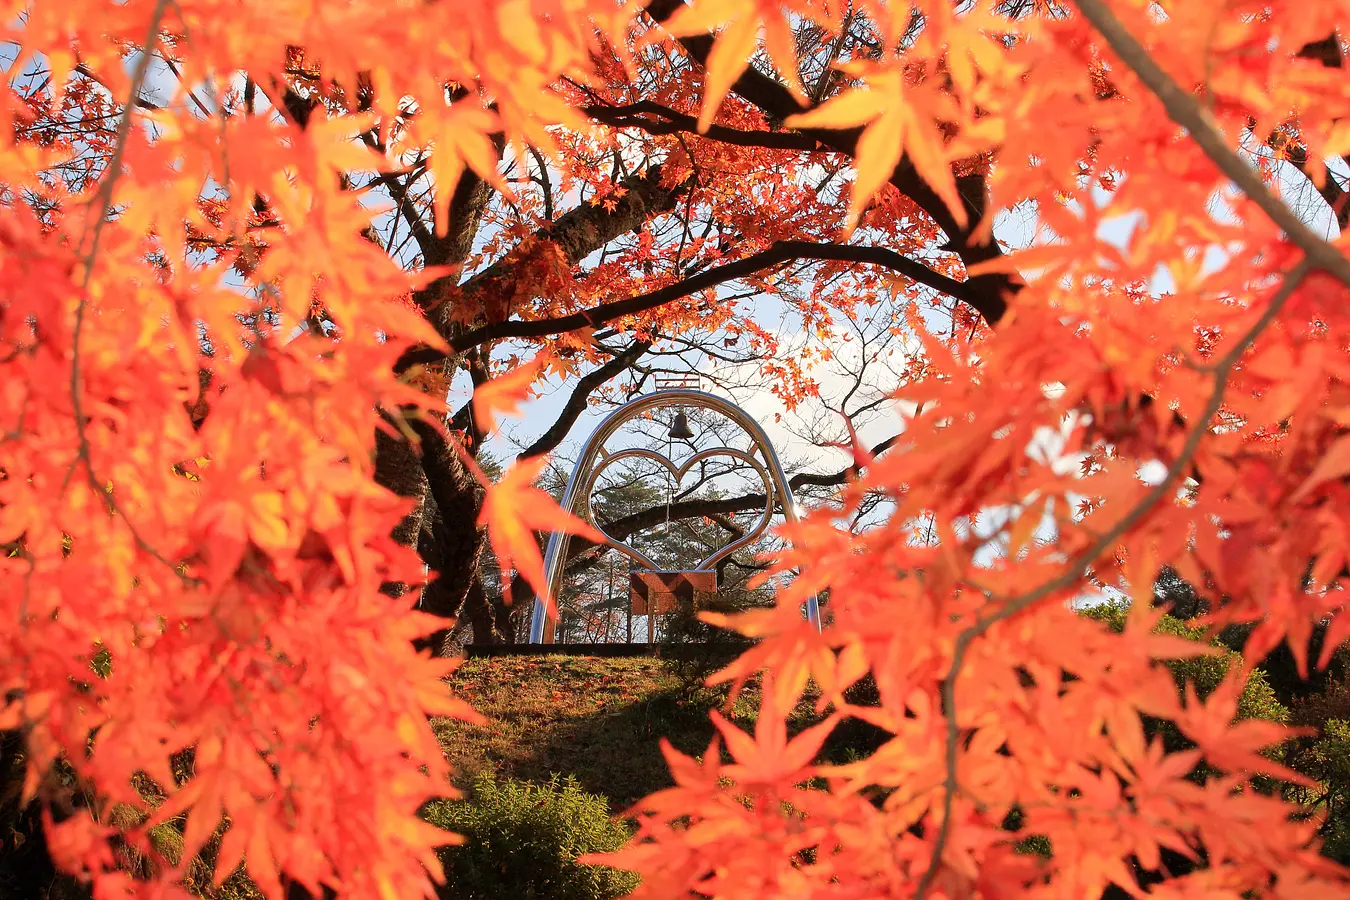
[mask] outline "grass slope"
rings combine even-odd
[[[616,813],[648,793],[671,783],[658,744],[663,736],[684,753],[702,753],[707,747],[713,730],[706,713],[726,700],[726,691],[709,690],[679,676],[665,661],[645,658],[601,659],[565,656],[476,658],[465,662],[452,677],[453,690],[489,721],[479,726],[441,719],[433,724],[460,781],[466,783],[475,775],[488,772],[529,781],[545,781],[553,774],[574,776],[584,791],[605,795]],[[736,706],[752,710],[742,698]]]
[[[574,776],[583,790],[608,797],[613,812],[622,812],[639,798],[672,784],[659,745],[663,737],[684,754],[699,755],[706,751],[713,733],[707,712],[718,708],[736,725],[752,731],[759,700],[757,685],[750,683],[730,710],[726,710],[727,687],[706,688],[700,682],[710,669],[648,658],[602,658],[559,656],[493,658],[467,660],[451,679],[453,690],[489,720],[478,726],[441,719],[432,723],[464,786],[474,775],[487,772],[530,781],[545,781],[553,774]],[[825,748],[825,757],[841,762],[872,747],[863,747],[870,737],[845,727]],[[796,709],[788,725],[793,732],[816,721],[813,695],[808,694]]]
[[[729,710],[727,687],[706,688],[701,681],[715,667],[654,658],[603,658],[561,656],[497,657],[466,660],[450,680],[450,689],[474,706],[488,723],[476,726],[440,718],[432,724],[455,770],[457,783],[466,789],[475,775],[488,773],[541,783],[554,775],[574,777],[582,790],[606,798],[611,813],[622,813],[642,797],[672,784],[659,744],[663,737],[684,754],[700,755],[706,751],[714,730],[707,714],[717,708],[738,727],[752,731],[759,702],[758,684],[750,683]],[[51,872],[45,845],[35,841],[33,860],[19,868],[33,869],[38,861],[47,865],[42,871],[11,872],[6,853],[0,851],[0,900],[24,900],[42,896],[72,900],[88,898],[88,889]],[[856,722],[840,726],[821,754],[829,761],[842,762],[872,750],[880,741]],[[242,873],[236,873],[222,889],[211,886],[203,868],[194,864],[190,884],[193,893],[217,900],[257,900],[261,896]],[[820,719],[814,712],[815,695],[809,691],[788,722],[792,733]],[[173,862],[181,851],[181,834],[168,824],[157,829],[161,852]]]

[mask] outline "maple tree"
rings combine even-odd
[[[613,380],[629,372],[638,388],[662,352],[751,362],[790,404],[820,392],[810,372],[838,349],[843,319],[883,306],[912,347],[897,387],[904,425],[835,474],[798,476],[842,493],[796,527],[777,565],[798,575],[770,607],[713,620],[758,640],[721,678],[765,678],[755,734],[715,719],[720,738],[699,761],[668,753],[676,786],[645,800],[638,839],[607,861],[642,872],[641,896],[1095,897],[1109,886],[1168,897],[1343,896],[1347,873],[1317,855],[1316,826],[1250,779],[1299,780],[1261,753],[1289,732],[1272,722],[1233,722],[1242,671],[1202,701],[1179,693],[1160,659],[1197,653],[1197,644],[1154,633],[1153,577],[1167,565],[1211,599],[1200,625],[1257,622],[1243,652],[1249,666],[1286,638],[1304,665],[1311,628],[1327,618],[1326,653],[1350,634],[1340,583],[1347,566],[1347,258],[1286,201],[1305,185],[1319,197],[1317,227],[1346,225],[1345,3],[951,2],[696,0],[339,4],[36,1],[10,9],[0,193],[0,430],[4,728],[12,731],[55,864],[91,882],[95,896],[181,897],[186,866],[221,831],[216,878],[244,864],[261,891],[384,897],[429,894],[446,834],[416,817],[426,798],[452,792],[427,715],[473,716],[442,684],[454,663],[429,651],[481,583],[483,547],[539,587],[538,531],[562,527],[603,539],[547,502],[534,477],[592,398],[619,395]],[[487,433],[545,373],[576,379],[561,417],[493,483],[473,458]],[[837,769],[813,762],[829,730],[851,716],[893,735],[874,755]],[[1119,635],[1068,608],[1083,589],[1110,584],[1140,597]],[[789,740],[785,719],[813,678],[826,721]],[[1169,719],[1194,747],[1170,753],[1144,737],[1140,716]],[[1035,234],[1013,253],[997,233],[1002,214],[1032,210]],[[807,339],[790,360],[763,298],[789,311]],[[146,835],[167,820],[184,829],[180,860],[160,859]],[[800,613],[804,597],[828,588],[827,627],[817,633]],[[145,878],[118,867],[115,850],[130,846],[156,861]],[[843,692],[870,671],[880,704],[850,705]],[[459,372],[476,388],[472,403],[445,408]],[[1049,859],[1015,852],[1027,834],[1048,838]],[[881,496],[885,520],[862,528],[856,510]]]

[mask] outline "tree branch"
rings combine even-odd
[[[1182,89],[1158,64],[1101,0],[1074,0],[1084,18],[1097,30],[1110,48],[1158,98],[1173,121],[1187,130],[1190,136],[1222,174],[1234,182],[1304,253],[1313,266],[1325,270],[1350,287],[1350,260],[1306,226],[1288,206],[1266,188],[1259,174],[1236,154],[1208,111],[1203,108],[1192,94]]]
[[[80,62],[75,65],[74,71],[79,74],[98,84],[106,90],[112,93],[106,82],[90,69],[87,64]],[[154,111],[159,111],[164,107],[138,94],[130,101],[138,108]]]
[[[450,431],[468,432],[472,426],[470,449],[476,448],[486,435],[474,422],[472,416],[472,396],[453,416],[450,422]],[[473,391],[491,379],[486,364],[479,353],[466,354],[465,363],[470,375]]]
[[[586,409],[589,396],[597,388],[627,369],[650,348],[651,343],[638,341],[634,343],[621,353],[580,379],[563,410],[550,428],[533,443],[517,456],[518,461],[542,455],[551,451],[561,442],[575,422]]]
[[[436,239],[425,221],[416,211],[409,192],[413,183],[426,169],[422,166],[406,176],[406,180],[402,181],[398,175],[391,173],[378,173],[376,180],[388,190],[397,207],[399,213],[409,227],[422,253],[424,261],[428,258],[428,250],[435,246]]]
[[[921,263],[889,249],[856,245],[820,244],[804,241],[779,241],[763,251],[716,268],[703,271],[675,283],[638,296],[608,303],[567,315],[535,320],[509,320],[487,325],[468,331],[450,341],[451,349],[457,352],[491,341],[517,337],[537,337],[600,325],[621,317],[645,312],[690,295],[794,259],[810,259],[873,264],[896,271],[917,282],[969,304],[989,322],[996,322],[1007,306],[1001,297],[992,297],[971,289],[972,281],[959,281],[930,269]],[[409,365],[434,361],[442,357],[436,350],[410,350],[401,361]]]
[[[625,189],[623,196],[617,198],[613,209],[583,204],[558,217],[550,226],[536,232],[535,237],[552,241],[561,249],[570,263],[575,264],[619,236],[633,230],[655,215],[674,208],[674,201],[693,186],[687,181],[671,187],[662,187],[662,166],[652,165],[645,173],[624,179],[619,185]],[[461,289],[471,291],[500,277],[512,264],[502,261],[490,266],[467,281]]]
[[[828,475],[821,475],[806,473],[800,473],[789,479],[789,486],[794,492],[802,487],[808,486],[836,486],[844,484],[850,474],[859,474],[859,468],[855,465]],[[889,449],[899,440],[900,435],[894,435],[873,446],[869,452],[870,457],[875,457]]]
[[[995,240],[973,245],[969,240],[987,212],[988,196],[984,176],[979,174],[957,176],[956,183],[967,217],[967,227],[960,227],[943,200],[918,174],[910,159],[904,156],[888,180],[903,194],[912,200],[941,227],[948,237],[947,249],[957,254],[965,265],[972,266],[1001,256],[1003,252]],[[757,107],[773,121],[780,122],[802,110],[786,87],[749,66],[733,84],[732,91]],[[997,272],[970,279],[971,291],[984,297],[983,306],[1006,308],[1005,294],[1016,293],[1023,286],[1019,279],[1007,273]],[[799,133],[819,142],[824,148],[855,157],[862,128],[846,129],[801,129]],[[698,35],[677,39],[690,56],[706,68],[713,45],[712,35]],[[652,0],[644,11],[660,25],[685,6],[684,0]]]
[[[662,185],[660,166],[651,166],[644,174],[625,179],[622,185],[626,190],[612,211],[600,206],[579,206],[560,216],[551,225],[536,232],[534,237],[551,241],[560,248],[570,263],[574,264],[620,235],[636,229],[653,216],[672,209],[677,198],[692,187],[690,180],[669,188]],[[515,262],[503,258],[457,286],[463,302],[473,303],[515,280]],[[455,334],[459,327],[454,320],[452,304],[445,303],[439,314],[433,317],[433,324],[449,342],[456,354],[480,342],[466,343],[461,335]],[[410,348],[395,362],[395,372],[402,372],[414,365],[436,362],[444,358],[443,354],[424,348]],[[418,303],[429,308],[440,300],[448,283],[447,279],[440,279],[418,293]]]
[[[654,102],[646,100],[623,105],[585,107],[580,110],[592,119],[614,128],[637,127],[651,135],[666,135],[689,133],[697,133],[697,119]],[[738,146],[807,151],[824,150],[815,138],[800,132],[745,131],[714,124],[701,137]]]

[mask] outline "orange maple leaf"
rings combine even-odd
[[[560,532],[580,536],[600,544],[608,544],[607,540],[598,530],[562,509],[551,496],[533,485],[547,462],[544,456],[519,461],[508,469],[498,482],[490,485],[475,465],[471,467],[488,489],[477,524],[487,527],[493,550],[497,557],[503,583],[503,596],[510,596],[509,573],[513,567],[546,603],[550,603],[542,555],[534,532]]]
[[[826,720],[808,728],[788,740],[785,719],[779,714],[761,709],[753,737],[738,728],[714,710],[709,715],[736,762],[722,771],[742,785],[763,784],[785,787],[807,778],[807,770],[836,725],[837,715],[830,715]]]
[[[1334,442],[1320,459],[1309,476],[1290,497],[1291,501],[1297,501],[1305,497],[1320,485],[1350,473],[1350,436],[1345,436]]]
[[[946,99],[926,86],[908,85],[903,71],[857,63],[839,66],[851,76],[865,78],[866,87],[844,92],[812,110],[785,119],[786,126],[839,129],[866,126],[857,146],[856,177],[849,205],[848,226],[850,232],[871,199],[889,179],[903,156],[907,155],[920,176],[935,190],[959,225],[966,226],[966,215],[958,193],[942,133],[937,126],[936,108]]]
[[[485,432],[495,429],[498,414],[520,415],[519,405],[531,396],[533,383],[552,359],[551,354],[545,351],[538,354],[530,361],[477,387],[474,392],[472,402],[473,415],[476,425]]]

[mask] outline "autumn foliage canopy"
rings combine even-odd
[[[533,486],[543,457],[530,454],[460,507],[435,465],[476,477],[480,439],[545,375],[573,378],[696,334],[752,345],[784,398],[813,396],[809,358],[775,358],[775,331],[754,317],[749,297],[775,296],[827,345],[840,316],[900,297],[911,351],[895,396],[896,441],[862,447],[838,496],[787,532],[794,580],[772,606],[717,622],[758,640],[720,679],[763,678],[763,705],[753,735],[715,718],[720,739],[698,760],[667,752],[676,785],[643,801],[638,836],[608,862],[641,872],[641,897],[1098,898],[1108,886],[1165,898],[1346,897],[1350,875],[1319,856],[1312,819],[1252,779],[1298,780],[1262,752],[1288,736],[1280,724],[1234,720],[1242,671],[1205,700],[1179,693],[1160,659],[1199,652],[1199,645],[1153,633],[1152,579],[1168,564],[1211,600],[1202,625],[1257,622],[1244,656],[1251,662],[1286,639],[1304,661],[1312,627],[1328,620],[1328,649],[1350,634],[1343,590],[1350,539],[1350,260],[1343,254],[1350,106],[1343,41],[1350,3],[1096,0],[651,0],[401,0],[303,3],[284,0],[37,0],[9,5],[0,174],[0,726],[17,734],[53,861],[104,897],[183,897],[186,866],[213,839],[218,880],[239,867],[272,899],[294,886],[353,898],[430,896],[447,835],[417,818],[422,803],[452,790],[428,716],[473,716],[442,682],[454,663],[413,645],[444,622],[415,607],[426,580],[418,542],[399,531],[429,503],[376,471],[389,446],[411,452],[443,523],[481,523],[503,567],[539,585],[538,531],[581,527]],[[851,716],[890,735],[879,751],[840,768],[814,762],[827,733]],[[1070,600],[1106,585],[1136,596],[1119,635],[1072,611]],[[117,863],[127,846],[154,857],[148,829],[170,820],[182,827],[185,853],[136,875]],[[789,739],[786,718],[813,680],[826,721]],[[465,419],[447,407],[447,387],[466,370],[479,390]],[[849,509],[881,493],[886,522],[855,530]],[[1173,721],[1189,748],[1166,753],[1144,720]],[[1014,249],[998,232],[1010,211],[1030,215],[1029,237]],[[843,692],[870,672],[881,702],[853,707]],[[812,592],[827,595],[825,629],[812,629],[800,606]],[[535,364],[491,352],[507,341],[541,350]],[[1049,838],[1050,857],[1016,851],[1031,834]],[[998,509],[996,534],[971,527]]]

